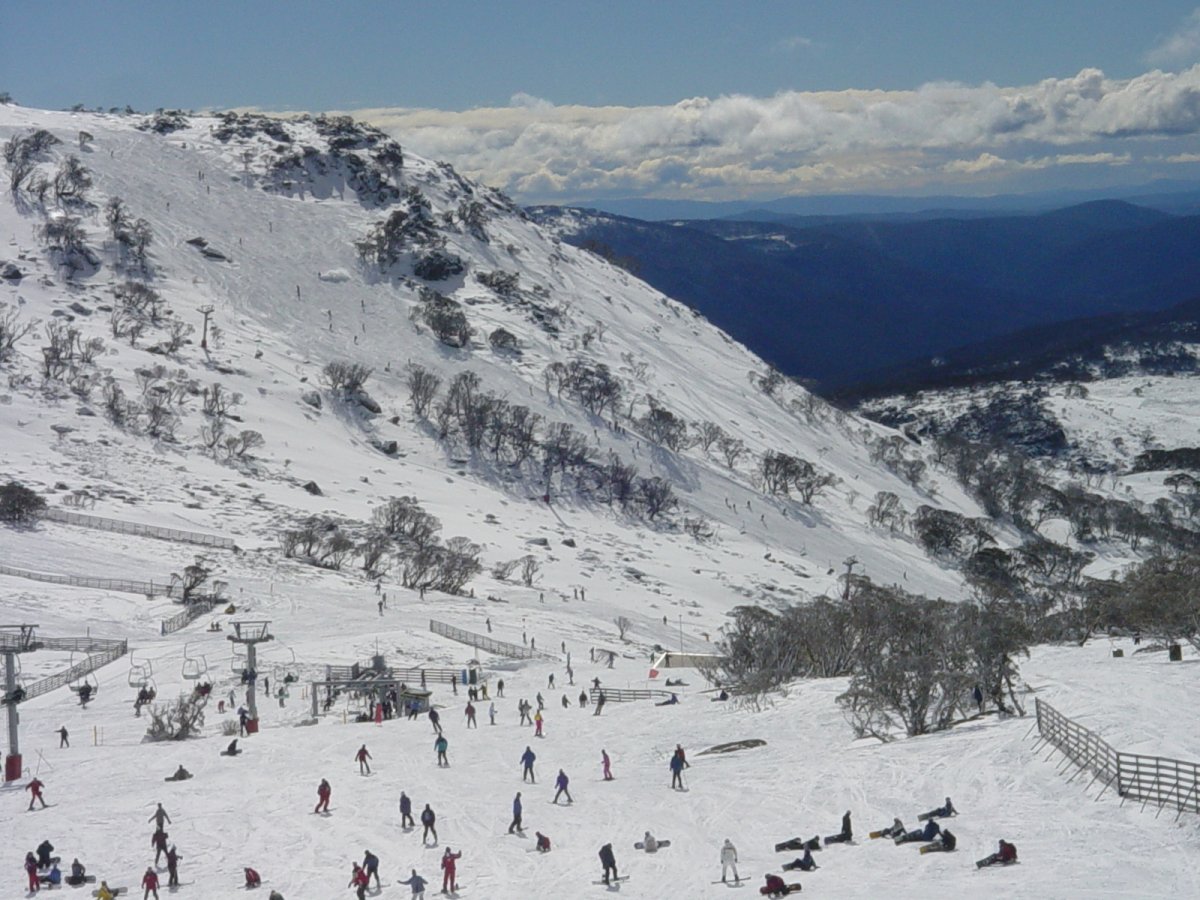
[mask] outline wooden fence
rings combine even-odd
[[[1177,810],[1176,818],[1184,812],[1200,813],[1200,765],[1179,760],[1119,752],[1091,730],[1067,718],[1041,699],[1035,701],[1038,731],[1041,739],[1055,747],[1082,771],[1093,775],[1090,783],[1103,782],[1102,794],[1112,785],[1123,800],[1142,801],[1143,808],[1150,802],[1160,809],[1169,808]]]
[[[180,588],[172,585],[169,579],[160,582],[105,578],[45,573],[11,566],[0,565],[0,575],[6,575],[40,582],[151,596],[161,595],[171,597],[178,595]]]
[[[231,538],[203,533],[130,522],[54,508],[49,508],[40,513],[41,518],[60,523],[119,533],[136,535],[182,543],[193,544],[220,549],[235,549],[235,543]]]
[[[182,611],[161,621],[161,634],[165,636],[180,630],[201,616],[228,602],[227,600],[209,597],[189,600]]]
[[[528,647],[493,639],[487,636],[457,628],[434,620],[430,620],[430,630],[434,633],[496,655],[517,659],[532,659],[539,658],[558,659],[558,655],[535,650]]]
[[[89,654],[84,660],[61,672],[22,686],[21,703],[30,700],[77,680],[125,655],[128,649],[127,641],[86,638],[48,638],[35,641],[41,648],[64,651],[81,651]]]
[[[589,695],[593,703],[598,699],[599,695],[603,693],[606,702],[626,702],[644,700],[651,700],[660,701],[669,699],[675,692],[669,690],[651,689],[605,688],[594,688],[589,688]]]

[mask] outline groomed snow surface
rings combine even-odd
[[[607,686],[644,686],[653,645],[710,650],[734,605],[787,603],[834,590],[847,556],[878,581],[957,600],[965,596],[960,574],[929,559],[908,536],[869,527],[865,511],[878,491],[895,491],[909,511],[928,501],[976,517],[980,508],[939,470],[915,488],[873,463],[864,438],[890,432],[854,417],[809,419],[751,384],[766,364],[685,309],[593,256],[558,244],[516,215],[492,209],[487,243],[456,230],[445,236],[469,271],[438,287],[461,302],[479,333],[470,351],[445,348],[410,320],[420,302],[415,284],[365,273],[351,243],[388,213],[324,184],[289,198],[261,190],[263,164],[242,161],[272,143],[261,138],[221,145],[203,117],[166,137],[135,130],[133,118],[46,112],[0,106],[0,142],[31,127],[48,128],[64,141],[41,166],[48,173],[86,129],[95,139],[80,155],[95,174],[94,203],[118,196],[154,226],[154,285],[179,317],[194,325],[209,304],[225,338],[206,355],[192,342],[170,359],[117,339],[108,332],[113,250],[98,215],[82,222],[105,265],[70,287],[47,259],[34,230],[42,217],[0,193],[0,258],[18,262],[26,278],[0,285],[0,299],[45,322],[57,315],[108,345],[97,363],[137,400],[136,368],[156,365],[245,396],[237,415],[267,441],[251,461],[228,465],[200,451],[198,400],[181,409],[177,442],[160,442],[110,425],[99,403],[41,383],[40,330],[21,344],[0,385],[0,477],[29,483],[57,507],[76,490],[94,497],[93,515],[229,535],[244,551],[206,553],[244,619],[270,618],[274,635],[258,667],[273,683],[293,668],[302,680],[381,652],[396,666],[464,666],[474,651],[429,633],[430,617],[518,643],[524,630],[545,651],[570,650],[579,689],[598,675]],[[128,658],[98,672],[99,696],[83,711],[65,688],[21,706],[24,761],[46,784],[50,809],[29,813],[19,785],[0,791],[5,896],[20,896],[23,854],[48,837],[66,864],[76,856],[111,884],[136,885],[151,859],[149,815],[161,799],[174,820],[168,830],[181,855],[184,897],[242,897],[241,868],[252,865],[289,900],[349,896],[350,864],[368,848],[381,857],[387,896],[407,896],[394,881],[414,868],[441,887],[437,865],[446,844],[464,853],[459,870],[463,897],[605,896],[596,851],[612,841],[625,881],[610,891],[628,898],[749,896],[789,856],[771,852],[776,841],[835,832],[846,809],[852,810],[859,843],[820,852],[820,871],[797,877],[807,893],[834,897],[933,896],[1062,897],[1200,895],[1196,820],[1143,812],[1061,777],[1025,737],[1032,720],[985,720],[944,735],[893,743],[855,742],[834,701],[844,682],[797,683],[774,706],[758,711],[712,702],[694,671],[677,707],[611,703],[601,717],[561,705],[564,659],[519,664],[482,656],[490,683],[507,682],[496,726],[464,730],[465,696],[434,685],[450,742],[450,769],[436,768],[429,722],[343,723],[344,700],[315,726],[295,727],[309,709],[298,685],[284,708],[261,701],[263,730],[228,760],[215,701],[237,685],[229,642],[198,622],[165,639],[158,623],[179,610],[170,601],[0,577],[0,623],[36,622],[44,635],[128,638],[136,665],[149,663],[162,701],[192,687],[181,678],[184,655],[205,660],[216,683],[203,738],[179,744],[142,744],[146,721],[133,717]],[[403,370],[410,360],[449,378],[469,368],[487,389],[590,436],[597,449],[672,481],[681,504],[673,523],[651,523],[565,491],[545,505],[537,479],[442,447],[409,412]],[[1161,654],[1113,659],[1106,641],[1083,648],[1038,649],[1022,673],[1040,695],[1126,750],[1198,759],[1194,661],[1168,666]],[[475,597],[418,596],[385,578],[390,608],[380,617],[373,587],[359,571],[329,572],[281,558],[278,533],[310,513],[363,522],[389,497],[412,494],[444,524],[443,536],[463,535],[483,546],[485,572],[471,582]],[[752,451],[733,467],[695,447],[675,453],[650,445],[625,421],[619,431],[544,386],[545,365],[582,356],[618,371],[643,415],[649,394],[692,423],[711,418]],[[33,530],[0,529],[0,563],[42,572],[163,581],[192,561],[198,548],[44,522]],[[755,457],[772,448],[802,456],[842,479],[812,505],[761,495],[752,478]],[[949,793],[960,810],[957,853],[926,856],[864,837],[899,814],[908,825]],[[375,368],[367,389],[385,412],[370,418],[324,391],[321,411],[304,402],[327,361],[357,359]],[[542,286],[563,313],[557,336],[482,287],[474,274],[519,270],[524,291]],[[436,164],[409,157],[399,181],[422,188],[438,216],[456,209],[464,188]],[[398,792],[436,809],[440,844],[432,849],[399,829]],[[548,833],[555,849],[545,857],[506,832],[514,792],[524,791],[526,830]],[[532,552],[542,567],[532,588],[495,581],[489,567]],[[743,887],[712,886],[724,837],[738,845]],[[517,698],[547,698],[545,739],[517,726]],[[976,871],[1001,836],[1018,844],[1020,866]],[[677,742],[689,751],[688,792],[670,791],[667,763]],[[67,667],[70,656],[34,652],[21,661],[30,679]],[[483,336],[501,325],[519,338],[521,355],[493,353]],[[750,737],[768,741],[761,749],[703,758],[703,748]],[[538,786],[522,787],[518,758],[528,743],[538,752]],[[700,543],[679,528],[683,516],[707,518],[715,537]],[[333,783],[332,815],[312,816],[320,777]],[[571,777],[572,806],[550,805],[559,767]],[[632,850],[647,829],[673,846],[651,857]],[[206,260],[187,241],[202,235],[233,261]],[[377,774],[360,778],[352,756],[366,741]],[[590,648],[620,652],[613,671],[588,662]],[[612,755],[616,781],[600,781],[600,749]],[[182,763],[197,777],[182,784],[162,781]],[[614,617],[630,618],[629,644],[616,639]],[[297,143],[321,143],[310,125],[297,125]],[[371,441],[397,441],[394,457],[377,451]],[[59,750],[56,730],[65,724],[73,747]]]

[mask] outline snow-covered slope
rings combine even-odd
[[[52,205],[0,194],[0,258],[22,269],[23,279],[0,282],[0,300],[40,325],[0,369],[0,475],[42,490],[52,505],[83,501],[95,515],[230,535],[242,551],[205,553],[244,617],[271,619],[276,641],[264,654],[274,681],[287,670],[305,677],[382,652],[399,665],[463,665],[473,651],[429,633],[430,617],[516,642],[526,634],[546,651],[571,651],[577,682],[642,685],[654,644],[704,649],[735,604],[787,602],[833,590],[850,555],[876,580],[961,599],[960,576],[932,561],[906,536],[868,527],[865,510],[877,491],[894,491],[908,508],[931,502],[976,517],[978,506],[936,470],[914,487],[872,461],[869,443],[893,432],[814,402],[792,384],[764,393],[762,362],[707,323],[617,268],[541,233],[500,196],[462,180],[446,166],[416,158],[376,160],[378,146],[312,121],[279,124],[194,117],[148,132],[142,118],[1,108],[0,141],[43,127],[62,140],[38,161],[47,174],[71,151],[93,172],[95,212],[81,218],[99,263],[66,279],[37,233]],[[517,665],[483,655],[484,668],[510,685],[497,727],[464,733],[458,699],[435,690],[450,719],[451,769],[434,768],[428,724],[342,725],[340,705],[316,727],[292,729],[308,706],[298,687],[285,707],[263,709],[264,730],[236,761],[219,759],[221,716],[210,710],[205,740],[179,745],[142,744],[123,661],[100,673],[100,698],[84,712],[61,690],[23,706],[26,764],[49,784],[57,809],[20,817],[20,796],[0,795],[11,817],[9,867],[44,836],[113,881],[134,885],[146,862],[143,805],[164,798],[195,896],[235,896],[241,865],[255,865],[287,898],[339,896],[352,859],[368,847],[384,858],[389,880],[413,866],[432,877],[439,853],[398,832],[395,800],[401,788],[440,811],[442,843],[463,850],[463,894],[502,899],[590,889],[597,847],[610,840],[634,878],[620,888],[628,897],[724,895],[709,883],[720,839],[733,836],[756,878],[771,864],[770,843],[800,832],[829,831],[849,804],[863,830],[951,795],[972,811],[958,857],[910,859],[893,848],[843,847],[812,880],[837,896],[877,896],[903,873],[906,895],[971,887],[995,895],[1088,896],[1071,878],[1095,873],[1093,854],[1034,853],[1017,871],[976,875],[968,860],[987,853],[1000,833],[1047,845],[1065,834],[1044,822],[1054,812],[1112,852],[1126,846],[1131,823],[1156,828],[1160,846],[1184,840],[1166,826],[1081,799],[1020,749],[1021,722],[883,748],[855,748],[833,702],[841,683],[809,684],[775,709],[749,715],[707,700],[697,674],[680,707],[611,706],[601,718],[562,706],[545,681],[564,661]],[[485,390],[584,434],[595,449],[672,483],[680,508],[656,519],[611,507],[555,476],[548,487],[537,466],[514,468],[444,442],[410,411],[405,376],[411,362],[451,379],[469,369]],[[388,609],[380,614],[373,585],[359,570],[329,571],[283,557],[279,531],[312,512],[363,524],[387,498],[411,494],[453,534],[482,545],[485,568],[462,597],[407,591],[387,572]],[[128,637],[137,663],[151,660],[161,697],[181,689],[184,654],[206,658],[220,695],[237,686],[228,642],[197,624],[164,639],[158,622],[179,608],[167,599],[56,586],[0,575],[0,622],[38,622],[44,634]],[[37,571],[164,582],[194,559],[195,547],[46,523],[31,530],[0,529],[0,564]],[[385,278],[362,264],[354,246],[415,187],[428,202],[438,236],[466,270],[431,286],[460,303],[477,334],[466,349],[442,345],[413,315],[425,305],[408,253]],[[101,212],[112,196],[153,227],[150,283],[196,335],[170,354],[153,353],[167,329],[152,325],[135,345],[112,334],[113,287],[125,282]],[[541,778],[563,766],[574,779],[575,807],[550,809],[545,788],[527,789],[527,823],[552,835],[556,851],[543,859],[503,832],[527,733],[515,726],[515,699],[544,690],[550,703]],[[173,441],[111,423],[103,406],[105,376],[135,402],[156,391],[143,371],[160,364],[185,397]],[[749,449],[733,468],[697,447],[672,452],[647,440],[639,425],[650,398],[690,424],[711,420]],[[265,445],[232,462],[203,452],[201,398],[187,392],[215,384],[244,398],[237,427],[261,432]],[[627,389],[618,414],[593,415],[543,380],[547,365],[579,359],[610,366]],[[93,390],[42,378],[43,325],[54,320],[106,341],[91,367]],[[772,449],[806,459],[839,480],[810,504],[763,495],[752,474],[758,458]],[[665,761],[678,740],[692,749],[744,737],[766,737],[767,749],[695,761],[689,794],[667,792]],[[1110,885],[1196,887],[1186,865],[1109,854],[1102,873]],[[366,389],[381,411],[374,415],[320,386],[322,367],[342,359],[374,368]],[[530,587],[494,579],[490,565],[533,553],[541,570]],[[633,859],[630,845],[647,828],[676,842],[669,853]],[[318,778],[334,781],[333,819],[305,817]],[[366,739],[381,773],[357,783],[350,757]],[[498,293],[476,277],[493,272],[519,273],[518,292]],[[471,233],[456,212],[471,200],[483,204],[483,232]],[[222,336],[204,352],[196,339],[206,307]],[[160,779],[182,761],[198,778],[164,792]],[[597,784],[600,747],[613,754],[619,781]],[[68,663],[41,652],[22,660],[29,675]],[[486,337],[501,327],[516,337],[520,353],[493,349]],[[614,671],[589,662],[594,648],[620,651]],[[52,730],[66,723],[76,746],[59,752]],[[714,535],[699,541],[683,525],[704,518]],[[616,639],[615,617],[632,620],[627,643]],[[1066,682],[1072,662],[1047,664]]]

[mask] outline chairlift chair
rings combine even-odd
[[[128,686],[135,688],[141,688],[146,686],[152,679],[152,663],[148,659],[141,663],[137,663],[134,658],[132,651],[130,654],[130,668],[128,676]]]
[[[205,655],[194,656],[190,656],[188,652],[190,644],[185,644],[184,657],[181,673],[182,678],[186,680],[198,680],[209,671]]]

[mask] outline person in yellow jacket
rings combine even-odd
[[[115,894],[107,885],[106,881],[101,881],[99,888],[95,893],[95,897],[99,900],[115,900]]]

